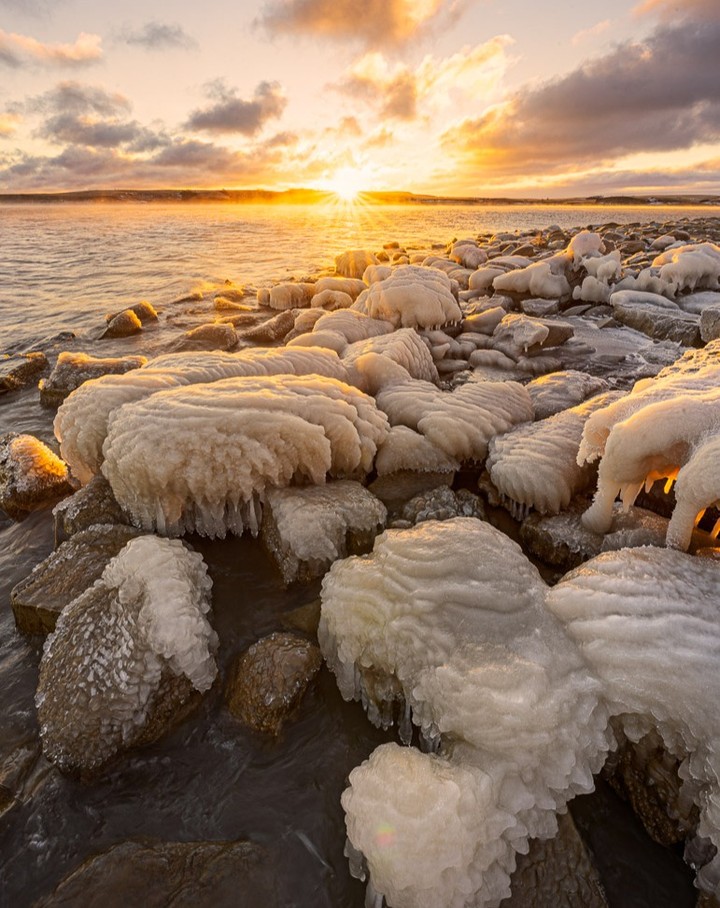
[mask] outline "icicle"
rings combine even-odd
[[[412,740],[412,709],[410,704],[407,700],[405,703],[403,714],[398,726],[399,737],[401,741],[405,746],[409,746]]]
[[[712,539],[716,540],[720,534],[720,519],[718,519],[715,524],[710,534]]]
[[[702,519],[705,513],[705,509],[704,509],[698,513],[694,521],[694,527],[697,527]]]
[[[667,479],[664,485],[664,493],[667,494],[671,491],[674,481],[675,477],[671,476],[667,478]]]

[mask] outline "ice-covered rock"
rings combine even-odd
[[[374,394],[385,386],[406,381],[413,378],[429,382],[437,382],[439,377],[431,353],[414,329],[400,329],[391,333],[371,337],[365,340],[352,343],[345,351],[342,358],[342,363],[347,370],[348,380],[363,391]]]
[[[365,281],[361,279],[345,277],[322,277],[314,284],[314,290],[315,294],[319,294],[329,290],[329,291],[347,294],[353,301],[366,289],[367,285]],[[316,305],[313,301],[312,305]]]
[[[279,568],[286,584],[298,580],[308,580],[322,575],[335,560],[371,547],[373,539],[385,524],[387,509],[376,497],[358,482],[339,480],[324,485],[301,488],[271,489],[265,497],[261,537]]]
[[[574,370],[567,370],[549,374],[533,380],[526,386],[534,405],[535,419],[543,419],[581,403],[588,398],[608,390],[608,384],[604,379]]]
[[[233,714],[251,728],[264,734],[277,735],[284,723],[297,707],[311,682],[323,664],[319,648],[308,640],[296,634],[276,632],[256,642],[236,659],[231,669],[226,688],[226,696],[228,707]]]
[[[446,486],[439,486],[427,492],[419,494],[405,504],[392,526],[397,527],[400,523],[409,526],[429,520],[448,520],[460,517],[473,517],[481,520],[485,518],[485,510],[481,499],[466,489],[461,489],[456,492]]]
[[[557,513],[568,505],[571,499],[591,482],[594,473],[590,467],[578,464],[577,457],[585,423],[592,413],[622,396],[620,392],[607,392],[543,420],[516,427],[510,431],[493,439],[490,444],[487,466],[493,483],[502,496],[509,500],[513,513],[524,517],[527,509],[532,508],[542,513]]]
[[[311,283],[284,283],[273,286],[270,290],[268,304],[270,308],[281,310],[287,310],[295,308],[303,308],[309,306],[313,295],[315,292],[315,284]]]
[[[475,269],[487,262],[488,256],[484,249],[480,248],[474,240],[460,240],[453,244],[450,254],[450,257],[455,260],[466,268]]]
[[[41,402],[47,406],[59,406],[68,395],[86,381],[108,374],[122,374],[147,364],[147,358],[143,356],[130,356],[115,358],[98,358],[79,352],[66,352],[59,353],[57,361],[49,377],[41,380],[39,385]]]
[[[108,338],[124,338],[139,333],[142,329],[142,322],[132,309],[127,309],[115,315],[109,322],[102,336]]]
[[[403,471],[434,472],[452,473],[460,468],[460,463],[431,441],[426,436],[403,425],[394,425],[379,448],[375,465],[379,477]]]
[[[450,278],[438,269],[406,264],[395,269],[389,278],[373,284],[359,296],[353,307],[357,310],[374,318],[390,321],[395,327],[432,328],[460,321],[462,313],[452,293]]]
[[[349,250],[335,257],[335,265],[337,274],[344,277],[352,279],[362,279],[364,272],[369,266],[379,264],[378,260],[374,254],[366,250],[358,249],[354,250]]]
[[[314,295],[311,301],[311,306],[315,308],[321,308],[330,311],[349,308],[353,302],[353,298],[348,294],[342,291],[326,289]]]
[[[342,335],[349,344],[385,334],[393,333],[394,328],[390,322],[371,318],[353,309],[346,309],[323,314],[313,326],[313,331],[321,331],[330,330]]]
[[[43,508],[72,492],[67,466],[50,448],[34,436],[11,432],[0,437],[0,506],[12,519],[20,519],[29,512]]]
[[[305,347],[314,347],[332,350],[341,356],[348,345],[346,338],[341,334],[332,330],[321,330],[317,331],[313,330],[308,332],[297,335],[287,342],[286,346],[290,348]]]
[[[566,261],[563,257],[534,262],[523,268],[516,269],[495,277],[492,286],[497,290],[548,298],[562,298],[570,294],[571,288],[565,273]]]
[[[574,266],[584,264],[587,258],[597,255],[601,255],[605,249],[603,238],[601,234],[587,230],[583,230],[575,234],[572,238],[567,248],[567,255],[572,258]]]
[[[116,497],[135,525],[171,536],[193,531],[210,537],[259,529],[262,502],[266,491],[296,482],[324,483],[328,473],[341,479],[366,474],[372,469],[374,457],[389,428],[385,415],[377,408],[373,399],[350,385],[317,375],[303,376],[285,375],[236,378],[160,392],[123,407],[110,415],[102,469]]]
[[[378,407],[386,412],[392,426],[403,425],[422,434],[436,447],[453,459],[461,461],[483,461],[492,438],[533,417],[532,405],[527,389],[514,382],[470,382],[451,392],[444,392],[427,382],[416,381],[393,385],[377,394]]]
[[[41,663],[36,701],[44,754],[62,770],[97,770],[120,750],[153,740],[164,732],[189,699],[193,690],[208,691],[217,673],[214,652],[218,640],[206,617],[210,607],[210,582],[203,559],[178,542],[143,536],[131,541],[106,567],[100,580],[72,602],[59,617],[55,631],[47,638]]]
[[[128,519],[118,504],[106,479],[101,475],[97,475],[88,484],[57,504],[53,509],[56,545],[68,539],[75,534],[94,525],[124,525],[128,523]]]
[[[224,322],[214,322],[201,325],[187,332],[179,344],[179,350],[230,350],[238,344],[238,333],[232,324]]]
[[[660,276],[662,280],[676,284],[680,290],[712,289],[720,289],[720,247],[712,243],[699,243],[670,248],[658,255],[652,262],[653,268],[660,268]]]
[[[84,484],[99,472],[103,460],[102,447],[107,435],[108,420],[113,412],[125,404],[140,400],[160,391],[197,383],[207,383],[234,376],[269,375],[285,373],[302,374],[316,374],[343,379],[347,378],[347,371],[334,351],[318,348],[276,348],[272,349],[245,349],[236,354],[222,353],[182,353],[168,354],[150,361],[146,366],[123,375],[107,376],[84,384],[69,396],[59,409],[54,422],[55,433],[60,443],[61,452],[75,477]]]

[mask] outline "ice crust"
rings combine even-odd
[[[482,461],[486,456],[490,440],[496,435],[506,432],[515,425],[531,420],[533,416],[532,402],[526,388],[514,382],[473,382],[465,384],[453,392],[444,392],[428,382],[414,381],[394,385],[376,395],[378,407],[386,412],[392,425],[404,425],[422,434],[435,446],[451,458],[461,461]]]
[[[74,476],[84,485],[99,472],[102,461],[102,447],[107,434],[108,421],[112,413],[124,404],[140,400],[160,391],[192,384],[213,382],[235,376],[270,375],[282,373],[305,374],[313,373],[343,380],[347,380],[347,372],[334,351],[318,348],[271,348],[267,349],[247,349],[235,354],[216,352],[167,354],[149,361],[146,366],[123,375],[110,375],[87,382],[71,394],[59,409],[54,422],[55,435],[60,442],[62,457],[69,465]]]
[[[385,438],[389,428],[386,417],[370,397],[344,382],[318,376],[279,375],[228,379],[161,392],[123,407],[110,416],[102,469],[116,497],[135,525],[171,536],[193,531],[212,537],[245,531],[258,532],[265,491],[297,482],[324,483],[328,473],[337,478],[364,476],[371,470],[378,446]]]
[[[400,329],[389,334],[384,334],[352,343],[344,352],[342,362],[347,370],[349,381],[361,389],[374,394],[386,385],[408,380],[412,378],[430,382],[438,382],[438,374],[429,349],[414,329]]]
[[[359,296],[352,308],[374,318],[390,321],[395,327],[424,328],[439,327],[447,323],[460,322],[462,313],[451,291],[451,280],[445,273],[435,268],[413,265],[401,265],[387,278],[373,284]]]
[[[207,619],[212,584],[201,556],[188,550],[181,542],[146,536],[131,541],[108,565],[96,584],[72,602],[60,615],[56,629],[45,642],[36,701],[45,755],[63,769],[92,769],[102,764],[120,748],[132,744],[140,735],[158,696],[171,685],[167,676],[185,677],[197,691],[210,689],[217,672],[214,655],[218,640]]]

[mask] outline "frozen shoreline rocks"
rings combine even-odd
[[[28,513],[48,506],[73,491],[66,463],[62,460],[46,445],[34,436],[12,432],[0,437],[0,507],[13,519],[20,519]]]
[[[217,671],[214,655],[218,640],[207,619],[212,584],[201,556],[189,551],[181,542],[143,536],[129,542],[104,570],[100,579],[65,608],[44,647],[36,698],[43,750],[48,759],[65,771],[97,771],[120,750],[153,741],[184,715],[183,709],[192,704],[194,690],[202,693],[211,687]]]

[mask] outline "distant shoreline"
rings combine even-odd
[[[0,204],[49,203],[149,203],[158,202],[184,204],[201,203],[258,204],[318,204],[333,201],[337,198],[332,192],[316,190],[296,189],[279,192],[267,190],[124,190],[109,189],[51,193],[12,193],[0,194]],[[720,196],[680,195],[647,196],[643,195],[626,196],[622,195],[563,198],[455,197],[436,196],[403,192],[368,192],[359,194],[364,203],[382,205],[392,204],[494,206],[582,206],[586,207],[619,206],[720,206]]]

